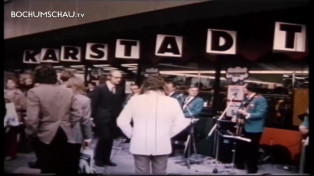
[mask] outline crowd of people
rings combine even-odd
[[[74,73],[65,69],[58,80],[56,71],[51,65],[40,65],[34,69],[33,78],[26,79],[22,82],[25,86],[18,88],[18,81],[14,78],[6,79],[6,88],[4,94],[6,105],[6,118],[10,112],[16,112],[16,120],[4,120],[5,130],[5,160],[15,159],[18,148],[21,135],[30,140],[37,159],[36,163],[30,163],[30,167],[38,167],[42,173],[77,174],[79,167],[80,151],[82,147],[91,147],[91,141],[97,139],[94,155],[95,165],[101,167],[118,165],[110,159],[114,139],[124,137],[130,142],[130,152],[134,156],[135,174],[166,174],[168,156],[173,153],[175,139],[185,140],[193,123],[198,121],[201,112],[204,106],[204,100],[198,96],[200,89],[192,84],[186,92],[178,91],[174,82],[166,81],[158,76],[148,76],[141,85],[134,84],[130,85],[131,93],[126,96],[125,89],[121,84],[123,80],[122,73],[117,70],[112,71],[97,85],[93,82],[86,83],[80,78],[76,77]],[[249,173],[257,173],[257,164],[259,143],[263,130],[268,107],[267,102],[263,96],[258,92],[254,83],[247,83],[244,87],[245,98],[237,114],[237,119],[244,119],[243,126],[243,136],[249,139],[253,142],[239,144],[236,157],[236,167],[240,169],[247,168]],[[299,129],[304,131],[303,127]]]

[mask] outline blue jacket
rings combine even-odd
[[[195,99],[194,99],[189,103],[185,109],[183,109],[183,112],[186,118],[191,118],[192,115],[194,118],[198,118],[200,113],[201,113],[202,110],[204,105],[204,101],[203,99],[199,97],[195,97]],[[181,105],[184,106],[184,103]],[[184,99],[185,101],[185,98]]]
[[[180,105],[181,107],[184,102],[184,98],[185,98],[183,94],[178,92],[174,92],[176,93],[173,93],[170,97],[177,99]]]
[[[267,101],[263,96],[259,95],[260,96],[257,96],[251,101],[247,107],[247,112],[250,113],[250,117],[247,119],[244,125],[244,128],[246,132],[255,133],[263,132],[264,125],[268,110],[268,105]]]

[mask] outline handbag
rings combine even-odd
[[[94,162],[94,151],[89,147],[82,147],[80,153],[79,169],[78,173],[81,174],[95,174],[96,172]]]
[[[11,126],[19,126],[19,120],[15,106],[13,102],[9,102],[11,103],[6,103],[6,114],[4,118],[4,127]]]

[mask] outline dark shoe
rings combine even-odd
[[[257,173],[257,170],[251,171],[253,170],[248,170],[247,173],[249,174],[253,173]]]
[[[99,167],[104,167],[106,165],[105,162],[97,161],[95,161],[95,165]]]
[[[238,169],[244,170],[245,169],[245,165],[243,164],[235,164],[235,167]]]
[[[106,162],[105,165],[114,167],[118,165],[117,164],[110,161],[108,162]]]
[[[38,163],[36,162],[29,162],[28,164],[30,168],[37,169],[39,169],[40,168]]]

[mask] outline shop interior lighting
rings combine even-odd
[[[102,70],[117,70],[117,68],[113,67],[104,67],[106,68],[102,68]]]
[[[64,68],[64,66],[54,66],[52,67],[57,69],[60,68]]]
[[[137,70],[137,68],[135,67],[131,68],[126,68],[129,70]]]
[[[248,72],[250,73],[248,74],[309,74],[309,71],[305,70],[301,71],[300,70],[296,71],[292,71],[278,70],[274,71],[270,70],[271,71],[263,70],[253,70]],[[179,70],[175,71],[161,71],[159,72],[164,74],[169,73],[175,73],[192,74],[199,74],[197,73],[204,74],[215,74],[215,71],[206,71],[202,70],[196,71],[192,71]],[[226,74],[226,71],[222,71],[219,73],[223,74]]]
[[[72,65],[69,67],[74,68],[80,68],[85,66],[83,65]]]
[[[137,67],[139,65],[137,64],[120,64],[124,67]]]
[[[92,65],[95,67],[107,67],[112,65],[109,64],[101,64],[97,65]]]

